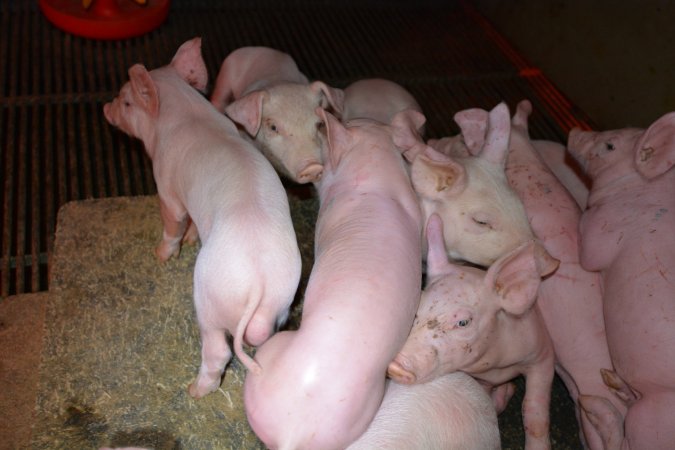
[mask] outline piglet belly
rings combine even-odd
[[[652,254],[651,263],[636,256],[629,259],[624,257],[603,274],[605,287],[604,298],[604,307],[608,344],[615,367],[620,376],[636,390],[650,390],[654,385],[675,389],[675,309],[675,274],[673,270],[675,259]]]

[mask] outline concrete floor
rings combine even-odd
[[[664,0],[630,1],[620,2],[605,0],[476,0],[471,3],[535,66],[541,69],[569,99],[590,116],[601,130],[631,126],[646,127],[663,114],[675,110],[675,27],[671,26],[675,15],[675,3]]]

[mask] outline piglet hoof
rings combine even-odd
[[[192,222],[186,231],[182,239],[182,243],[184,244],[193,245],[198,241],[199,237],[198,231],[196,225]]]
[[[188,387],[188,392],[191,397],[195,399],[199,399],[212,392],[216,390],[217,386],[213,388],[209,387],[200,387],[197,379],[195,382],[191,383]]]
[[[400,363],[396,361],[392,361],[389,365],[387,371],[388,374],[391,379],[401,384],[414,384],[416,380],[415,374],[405,369]]]
[[[170,246],[162,242],[155,250],[155,254],[159,262],[163,263],[167,261],[173,257],[178,257],[180,252],[180,246]]]
[[[607,399],[598,396],[580,395],[578,399],[579,404],[583,412],[598,433],[604,445],[604,450],[617,450],[621,449],[624,438],[624,421],[623,417]]]
[[[621,379],[617,373],[611,370],[605,369],[599,369],[604,383],[615,395],[618,398],[628,406],[635,402],[639,398],[623,379]]]

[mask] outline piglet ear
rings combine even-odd
[[[433,199],[440,199],[447,196],[453,196],[462,192],[467,187],[467,176],[464,166],[448,156],[442,154],[430,147],[426,146],[423,153],[419,154],[414,160],[411,166],[411,178],[415,191],[422,197]]]
[[[310,84],[310,90],[318,93],[322,93],[327,101],[327,105],[322,104],[321,107],[324,108],[330,106],[335,116],[339,118],[341,117],[344,109],[344,91],[340,89],[331,87],[320,81],[315,81]]]
[[[344,126],[335,116],[321,108],[316,108],[315,113],[322,119],[325,124],[328,144],[328,160],[333,171],[338,166],[342,157],[353,145],[353,139],[350,133]]]
[[[525,99],[518,103],[515,113],[512,120],[512,124],[513,126],[522,128],[529,133],[528,128],[528,119],[532,111],[532,105],[530,101]]]
[[[488,269],[485,279],[486,287],[492,291],[501,301],[501,308],[508,313],[518,316],[524,314],[533,306],[538,294],[538,290],[542,277],[551,273],[557,268],[559,261],[549,255],[543,247],[534,241],[528,241],[500,258]]]
[[[463,140],[471,155],[478,155],[481,151],[484,145],[488,126],[489,116],[488,112],[479,108],[473,108],[457,112],[453,118],[460,128]]]
[[[393,141],[395,146],[400,149],[408,162],[412,162],[418,154],[424,151],[425,145],[420,135],[420,131],[426,121],[425,117],[421,112],[411,109],[407,109],[397,113],[392,119],[391,124]]]
[[[426,262],[427,266],[426,272],[429,279],[442,275],[448,272],[449,265],[443,232],[443,225],[441,217],[435,213],[430,215],[426,227],[426,236],[428,245],[428,249]]]
[[[451,157],[468,157],[472,155],[463,138],[462,134],[457,134],[459,135],[445,137],[438,139],[429,139],[426,144],[441,153]]]
[[[663,116],[654,122],[644,133],[637,143],[635,149],[635,164],[638,172],[647,179],[652,179],[659,176],[671,169],[675,163],[675,112],[671,112]]]
[[[159,113],[159,99],[157,90],[155,84],[146,68],[140,64],[135,64],[128,71],[133,94],[139,105],[152,116],[157,116]]]
[[[225,109],[225,113],[230,119],[244,127],[248,134],[255,138],[260,128],[262,120],[262,113],[263,105],[266,95],[265,91],[254,91],[229,104]]]
[[[180,45],[170,64],[188,84],[204,94],[208,80],[208,72],[201,53],[201,37],[196,37]]]
[[[510,138],[511,124],[510,112],[506,103],[502,102],[489,112],[489,117],[488,128],[483,148],[480,154],[480,157],[494,164],[504,167],[506,162]]]

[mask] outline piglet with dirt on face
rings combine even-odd
[[[161,261],[178,254],[190,217],[195,225],[202,243],[194,268],[194,300],[202,342],[202,362],[198,377],[188,390],[193,397],[200,397],[219,388],[222,374],[232,354],[226,340],[226,333],[234,336],[234,351],[248,368],[258,372],[260,366],[242,350],[243,340],[254,346],[262,344],[286,318],[299,282],[301,260],[291,219],[287,196],[279,178],[270,164],[254,146],[240,137],[234,124],[216,110],[195,88],[203,90],[207,82],[207,72],[201,54],[201,39],[195,38],[182,45],[169,65],[149,72],[139,63],[129,70],[130,81],[122,87],[117,98],[103,107],[108,122],[142,141],[151,159],[160,202],[160,209],[163,225],[163,238],[156,252]]]
[[[607,380],[628,407],[624,424],[610,401],[582,397],[581,405],[605,438],[608,448],[637,449],[672,449],[675,442],[675,172],[675,111],[661,117],[646,129],[630,128],[599,132],[571,130],[568,140],[568,149],[582,165],[593,182],[586,208],[580,222],[581,246],[581,263],[585,269],[601,272],[603,286],[603,307],[608,346],[615,371]]]
[[[463,371],[492,386],[499,386],[522,374],[527,379],[523,410],[527,449],[549,449],[549,408],[551,388],[554,372],[554,354],[551,342],[538,310],[533,308],[541,279],[555,270],[558,263],[537,242],[528,241],[495,261],[486,272],[476,268],[452,264],[447,259],[442,233],[442,224],[439,215],[431,215],[427,225],[428,250],[427,263],[428,279],[410,335],[405,344],[388,368],[389,377],[398,382],[410,384],[427,382],[441,375],[457,371]]]
[[[281,331],[259,348],[256,357],[265,370],[259,374],[248,372],[244,387],[244,398],[248,419],[254,431],[268,447],[275,449],[344,449],[365,431],[378,410],[384,394],[387,366],[405,342],[419,303],[421,287],[421,213],[405,168],[405,164],[392,136],[403,129],[419,129],[419,115],[412,111],[401,111],[388,126],[371,120],[355,119],[345,126],[326,111],[319,111],[326,124],[327,138],[326,170],[318,186],[320,205],[315,234],[315,260],[306,288],[301,324],[297,331]]]
[[[279,172],[298,183],[317,182],[321,177],[323,166],[321,159],[321,149],[323,144],[322,123],[314,112],[317,107],[331,109],[339,116],[343,103],[343,92],[320,81],[309,82],[306,76],[302,74],[291,56],[278,50],[266,47],[242,47],[231,52],[222,63],[211,98],[213,105],[243,127],[254,140],[256,145],[272,163]]]

